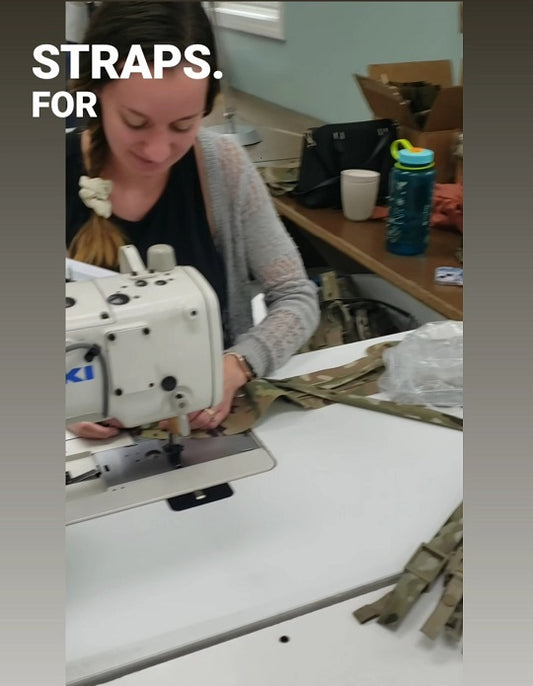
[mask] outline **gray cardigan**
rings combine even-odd
[[[228,296],[227,330],[233,343],[231,349],[245,356],[258,376],[267,375],[282,365],[313,333],[318,323],[319,311],[315,284],[308,278],[298,251],[277,215],[265,184],[244,149],[228,137],[201,128],[198,135],[199,168],[215,243],[223,256],[226,272]],[[264,294],[268,314],[258,325],[253,325],[251,302],[250,276],[257,281]]]

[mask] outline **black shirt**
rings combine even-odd
[[[167,184],[160,198],[140,221],[128,221],[113,215],[109,219],[121,228],[128,241],[138,249],[142,259],[146,264],[147,250],[153,244],[169,244],[174,248],[178,265],[193,266],[208,280],[218,296],[221,312],[225,313],[227,300],[225,271],[222,257],[215,247],[209,226],[194,153],[192,148],[182,159],[172,166]],[[85,206],[78,194],[80,176],[86,173],[83,165],[81,149],[81,136],[79,130],[67,133],[66,146],[66,238],[67,248],[75,235],[89,218],[91,210]]]

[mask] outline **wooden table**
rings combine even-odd
[[[428,250],[425,256],[408,257],[392,255],[385,250],[385,225],[384,221],[353,222],[345,219],[340,210],[327,209],[311,210],[302,207],[292,198],[283,196],[274,198],[274,204],[279,214],[291,221],[300,229],[340,252],[344,256],[363,266],[447,318],[458,320],[463,320],[462,287],[454,286],[439,286],[434,283],[435,268],[439,266],[462,266],[455,254],[461,243],[461,236],[456,232],[437,229],[432,230]],[[302,135],[308,127],[322,125],[322,121],[271,103],[254,96],[233,90],[229,104],[236,108],[236,123],[254,124],[263,139],[259,144],[247,146],[246,150],[255,164],[281,163],[299,159],[302,146]],[[204,126],[218,125],[224,122],[223,111],[223,101],[219,98],[211,115],[205,119]]]
[[[306,232],[326,243],[423,303],[450,319],[459,320],[463,319],[462,287],[434,284],[434,269],[439,266],[461,266],[456,254],[461,242],[461,235],[456,232],[432,228],[428,249],[425,256],[406,257],[393,255],[385,250],[385,222],[380,220],[361,222],[356,222],[345,219],[340,210],[328,209],[307,209],[299,205],[293,198],[283,196],[274,198],[275,207],[280,215],[290,220]]]

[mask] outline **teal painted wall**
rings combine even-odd
[[[284,2],[286,41],[273,40],[227,29],[221,30],[222,45],[229,69],[230,81],[236,88],[294,110],[329,122],[367,119],[371,113],[352,76],[355,72],[365,74],[367,64],[434,59],[452,59],[455,78],[458,82],[463,51],[463,37],[459,30],[459,2],[376,2]]]

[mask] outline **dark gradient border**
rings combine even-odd
[[[464,6],[465,104],[466,157],[465,162],[465,513],[465,684],[531,684],[533,595],[531,591],[533,450],[531,446],[532,339],[533,335],[530,276],[533,259],[533,234],[531,218],[531,130],[532,92],[530,28],[533,24],[533,7],[523,2],[489,3],[465,2]],[[64,218],[63,170],[64,142],[62,122],[53,118],[31,119],[31,91],[42,86],[31,73],[33,47],[43,42],[61,43],[64,36],[64,3],[57,0],[6,2],[2,19],[1,55],[2,83],[2,267],[0,271],[2,312],[2,444],[3,450],[1,552],[0,674],[2,683],[54,686],[64,683],[64,555],[63,456],[64,396],[62,383]]]
[[[532,412],[533,366],[530,359],[533,334],[530,278],[533,253],[531,170],[532,148],[528,131],[533,103],[531,27],[533,23],[533,6],[522,2],[482,3],[464,2],[465,166],[465,399],[464,487],[465,495],[465,617],[464,648],[465,684],[530,684],[533,664],[533,594],[531,590],[533,501],[531,495],[533,479]]]
[[[1,114],[1,223],[2,239],[0,279],[2,356],[1,393],[2,439],[0,577],[0,680],[1,684],[53,686],[64,684],[64,586],[64,388],[62,383],[64,332],[64,123],[54,118],[32,119],[31,98],[32,90],[63,90],[61,79],[44,82],[33,77],[33,48],[42,43],[64,43],[64,3],[56,0],[10,1],[3,3],[0,42],[2,79]]]

